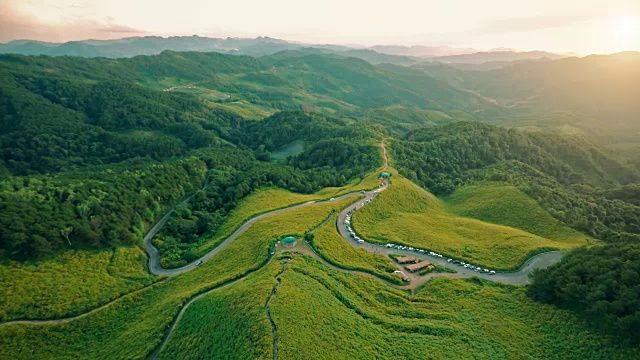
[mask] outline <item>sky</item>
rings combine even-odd
[[[616,52],[630,50],[640,51],[640,0],[396,0],[392,1],[366,0],[139,0],[0,0],[0,42],[23,39],[59,42],[88,39],[114,39],[133,36],[154,35],[162,36],[193,35],[220,37],[249,37],[266,36],[307,43],[325,43],[355,45],[413,45],[469,47],[481,50],[496,48],[509,48],[583,54]]]

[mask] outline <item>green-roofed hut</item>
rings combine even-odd
[[[386,179],[390,178],[391,174],[390,172],[381,172],[380,177],[381,178],[386,178]]]
[[[287,247],[292,247],[296,245],[296,241],[295,237],[289,236],[287,237],[285,237],[282,241],[284,246]]]

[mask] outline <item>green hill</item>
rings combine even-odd
[[[463,187],[442,199],[451,212],[461,216],[473,218],[487,222],[516,228],[544,238],[561,242],[591,242],[589,237],[571,228],[552,216],[539,205],[536,201],[525,194],[516,187],[499,184],[484,184]]]
[[[392,142],[393,157],[401,174],[438,195],[450,194],[458,187],[479,181],[497,181],[516,186],[530,197],[534,199],[551,215],[577,230],[605,241],[637,240],[639,235],[640,208],[628,203],[609,199],[597,188],[614,189],[624,184],[637,183],[640,174],[613,154],[600,146],[582,137],[562,135],[548,132],[527,132],[470,122],[458,122],[451,124],[416,130],[407,134],[405,140]]]
[[[459,216],[449,211],[441,200],[401,177],[393,177],[391,187],[379,195],[372,206],[365,206],[353,215],[353,227],[366,239],[384,244],[392,243],[426,249],[493,269],[516,269],[532,254],[551,249],[568,249],[589,244],[588,238],[560,225],[554,233],[554,239],[547,238],[513,227],[515,221],[504,220],[492,223]],[[538,219],[528,218],[533,223],[527,227],[538,229],[548,225],[553,220],[541,214]],[[520,220],[527,216],[528,209],[519,209],[523,211],[511,216]],[[478,207],[482,207],[483,213],[489,212],[486,204],[479,202]],[[529,203],[529,207],[543,213],[537,206]],[[571,237],[562,237],[563,233],[572,233]]]
[[[637,356],[637,349],[630,349],[589,330],[581,320],[571,313],[531,301],[520,288],[499,286],[486,282],[441,279],[429,282],[412,297],[369,278],[337,273],[309,258],[295,257],[281,276],[282,282],[270,305],[270,311],[278,327],[278,359],[301,359],[420,358],[426,355],[433,359],[467,358],[471,354],[478,358],[556,358],[559,353],[566,357],[622,359]],[[184,357],[193,359],[201,354],[216,356],[234,354],[247,358],[271,358],[271,332],[263,312],[264,297],[275,284],[274,276],[283,268],[278,262],[235,287],[213,292],[195,303],[189,308],[160,358]],[[253,348],[246,348],[246,342],[255,344]]]

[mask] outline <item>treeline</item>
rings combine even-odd
[[[452,124],[423,129],[408,133],[405,140],[392,142],[393,157],[400,172],[410,179],[438,195],[448,194],[467,182],[480,180],[499,181],[517,185],[553,215],[569,225],[592,236],[609,241],[640,240],[640,208],[632,203],[615,200],[617,192],[604,189],[613,189],[621,185],[639,181],[638,173],[585,139],[542,133],[531,133],[497,127],[479,123],[461,122]]]
[[[40,257],[53,254],[65,248],[98,248],[133,244],[142,238],[144,229],[166,210],[167,205],[178,201],[201,186],[206,176],[206,164],[198,158],[191,157],[170,162],[150,164],[122,163],[117,166],[92,168],[51,176],[11,177],[0,182],[0,249],[8,256],[15,259]]]
[[[577,249],[564,257],[561,262],[549,268],[535,271],[532,275],[532,282],[527,289],[528,294],[539,301],[550,303],[578,312],[591,322],[594,328],[607,333],[620,340],[633,344],[640,343],[640,243],[621,243],[607,246]]]
[[[589,235],[609,242],[632,241],[640,241],[640,207],[618,200],[608,198],[604,190],[587,185],[577,184],[568,186],[560,184],[553,178],[526,164],[515,161],[506,161],[481,170],[475,173],[470,181],[479,180],[500,181],[515,185],[534,199],[549,213],[573,228]]]

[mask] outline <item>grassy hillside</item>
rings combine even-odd
[[[561,242],[573,242],[577,243],[594,241],[587,236],[569,227],[553,217],[539,206],[537,202],[513,186],[489,183],[480,185],[466,186],[459,189],[450,195],[442,198],[449,211],[460,216],[468,217],[496,224],[508,226],[526,231],[544,238]]]
[[[348,193],[375,188],[379,183],[376,172],[372,172],[361,180],[356,179],[352,182],[342,187],[328,187],[311,194],[301,194],[274,187],[260,189],[256,191],[239,201],[238,206],[231,211],[228,216],[212,235],[203,238],[200,242],[191,245],[192,257],[200,257],[215,247],[223,241],[245,222],[251,218],[270,211],[310,201],[325,200]],[[174,257],[175,253],[164,252],[161,258],[161,263],[166,267],[176,267],[184,265],[186,262],[183,257]],[[154,244],[160,248],[165,247],[166,238],[162,232],[153,239]]]
[[[611,242],[640,239],[640,207],[606,198],[601,190],[617,188],[622,185],[637,183],[640,179],[640,173],[615,154],[587,138],[548,132],[524,131],[509,129],[473,122],[455,122],[455,123],[416,130],[407,134],[404,140],[391,142],[392,155],[401,174],[437,195],[446,195],[463,185],[480,181],[502,182],[516,187],[538,202],[542,208],[558,219],[571,227],[592,237]]]
[[[366,239],[381,243],[389,242],[428,249],[453,257],[495,269],[515,269],[532,254],[549,249],[568,249],[587,244],[586,237],[574,237],[567,239],[552,240],[518,229],[458,216],[450,212],[442,201],[400,176],[394,176],[390,187],[379,195],[373,206],[366,206],[353,215],[353,227]]]
[[[267,260],[269,247],[276,237],[288,234],[302,234],[320,224],[332,211],[344,207],[351,199],[340,202],[331,202],[307,208],[303,212],[283,214],[264,219],[256,223],[225,249],[214,259],[191,271],[155,285],[139,293],[128,295],[104,309],[72,322],[59,324],[25,325],[20,324],[0,326],[0,336],[3,340],[3,345],[0,349],[0,358],[28,359],[39,358],[74,358],[81,354],[86,357],[99,359],[116,358],[142,358],[153,350],[160,341],[172,320],[184,303],[195,295],[243,275],[257,268]]]
[[[626,349],[600,334],[590,331],[580,319],[568,312],[534,302],[527,297],[521,288],[497,285],[490,282],[439,279],[430,281],[412,299],[407,293],[393,289],[374,280],[335,272],[310,259],[295,258],[282,278],[282,284],[271,304],[271,311],[278,328],[278,359],[356,359],[421,358],[444,359],[462,359],[472,357],[479,359],[519,359],[523,358],[570,359],[622,359],[638,356],[638,349]]]
[[[345,241],[336,229],[337,213],[322,226],[313,233],[314,237],[312,243],[313,248],[324,258],[331,263],[339,267],[346,269],[363,271],[377,276],[383,279],[398,283],[402,280],[392,272],[397,270],[388,257],[380,254],[374,254],[362,249],[353,246]]]
[[[166,347],[160,354],[159,359],[185,359],[208,358],[240,359],[271,359],[273,342],[270,323],[265,315],[263,308],[267,297],[276,283],[274,276],[282,270],[282,264],[278,261],[272,261],[267,267],[241,281],[223,289],[216,290],[196,301],[189,307],[180,321]]]
[[[16,319],[43,319],[67,317],[80,314],[160,279],[149,274],[147,270],[147,257],[141,249],[136,247],[121,247],[114,250],[90,251],[68,251],[53,259],[36,262],[27,262],[5,261],[0,266],[0,322]]]

